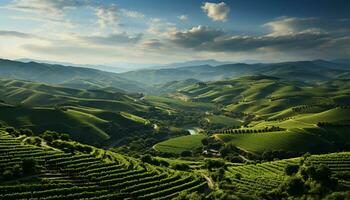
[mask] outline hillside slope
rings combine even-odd
[[[245,64],[243,63],[227,64],[215,66],[206,65],[190,66],[166,69],[150,69],[140,70],[122,73],[123,77],[132,80],[134,80],[149,84],[149,85],[164,84],[168,82],[190,79],[196,79],[200,81],[210,81],[221,80],[227,78],[237,77],[245,75],[256,75],[260,74],[265,75],[274,76],[285,79],[294,81],[313,82],[328,80],[342,76],[348,75],[350,68],[349,64],[342,64],[320,60],[313,61],[306,61],[286,62],[278,63],[256,64]]]
[[[108,141],[115,140],[128,136],[135,130],[142,129],[147,130],[152,128],[145,124],[125,117],[121,114],[99,110],[84,110],[73,107],[68,107],[64,109],[47,108],[31,107],[33,108],[19,106],[1,105],[0,108],[0,123],[19,128],[28,128],[38,133],[42,133],[46,130],[50,130],[62,133],[68,133],[72,139],[85,143],[99,146],[108,142]]]
[[[159,166],[159,167],[144,163],[137,159],[121,155],[110,151],[106,151],[89,146],[70,141],[64,141],[58,140],[53,142],[51,146],[41,139],[37,138],[41,143],[34,145],[25,142],[35,138],[15,137],[1,130],[0,133],[0,199],[7,200],[22,199],[129,199],[170,199],[178,196],[180,193],[185,191],[189,193],[197,191],[202,191],[207,188],[207,184],[199,175],[176,171]],[[12,176],[6,175],[16,169],[20,171]]]
[[[106,72],[94,69],[68,66],[56,65],[32,62],[26,63],[15,61],[0,59],[0,78],[15,79],[35,81],[53,84],[64,84],[68,85],[72,87],[83,88],[89,88],[98,89],[106,87],[113,87],[122,89],[127,91],[134,92],[141,92],[146,90],[143,85],[137,82],[128,80],[117,74],[116,73]]]

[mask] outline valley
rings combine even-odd
[[[232,75],[243,73],[235,68],[237,64],[211,67],[213,75],[194,79],[172,76],[176,81],[165,77],[170,82],[148,82],[147,89],[127,90],[123,84],[111,84],[107,81],[103,85],[87,84],[73,78],[68,84],[64,82],[46,81],[33,77],[29,79],[15,71],[11,71],[13,78],[0,78],[0,114],[1,134],[0,138],[1,174],[1,199],[82,199],[118,199],[123,198],[152,199],[189,198],[193,196],[211,199],[236,198],[270,199],[277,195],[281,198],[298,195],[287,191],[292,181],[298,181],[307,188],[312,183],[331,191],[341,192],[349,190],[350,137],[348,133],[350,125],[350,98],[349,71],[345,66],[333,63],[326,67],[330,62],[312,61],[253,66],[247,66],[246,72],[239,76]],[[301,80],[286,76],[282,66],[298,66],[317,63],[329,75],[320,77],[319,72],[310,71],[314,79],[305,78]],[[330,170],[326,181],[338,180],[336,188],[332,188],[307,173],[311,170]],[[196,70],[203,67],[192,67],[154,70],[160,74],[164,70]],[[35,167],[27,174],[24,167],[27,157]],[[217,80],[223,69],[233,72]],[[294,173],[286,174],[289,168],[295,169]],[[138,83],[135,76],[130,82]],[[83,69],[73,69],[80,73]],[[330,191],[324,195],[334,195]],[[89,76],[89,80],[98,80]],[[152,87],[160,92],[153,92]],[[46,186],[40,187],[43,182]]]
[[[205,0],[0,0],[0,200],[350,200],[350,0],[344,0]]]

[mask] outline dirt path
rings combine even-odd
[[[213,189],[215,186],[215,185],[211,179],[211,178],[204,174],[201,175],[206,179],[206,180],[208,184],[209,188]]]

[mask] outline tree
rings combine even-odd
[[[298,172],[299,168],[299,166],[297,165],[288,164],[285,168],[284,170],[286,175],[290,176],[296,174]]]
[[[169,163],[167,161],[163,160],[159,160],[160,165],[165,166],[163,167],[168,167],[169,165]]]
[[[59,140],[60,139],[66,141],[70,140],[69,139],[69,134],[60,134]]]
[[[52,135],[44,133],[45,134],[41,137],[49,143],[50,143],[54,140],[53,139]]]
[[[37,169],[36,168],[36,161],[34,159],[30,158],[28,159],[26,159],[22,160],[22,165],[23,173],[26,175],[34,174],[35,173]]]
[[[190,168],[187,164],[181,163],[173,165],[173,169],[178,170],[184,171],[188,171]]]
[[[14,175],[12,171],[10,170],[5,170],[2,174],[2,175],[5,181],[6,180],[11,180],[12,179]]]
[[[11,134],[15,132],[16,130],[12,127],[7,127],[6,126],[5,131]]]
[[[203,138],[201,141],[201,143],[205,146],[206,146],[210,143],[209,142],[207,138]]]
[[[152,163],[152,157],[151,156],[147,154],[148,155],[145,155],[141,156],[141,161],[145,163]]]
[[[219,168],[225,166],[225,162],[220,160],[207,159],[205,164],[206,168],[210,171],[214,168]]]
[[[294,178],[290,178],[286,183],[285,188],[287,193],[292,196],[299,196],[303,194],[305,189],[303,180],[300,178],[292,177]]]
[[[192,152],[190,151],[182,151],[180,155],[183,157],[192,157]]]
[[[328,166],[324,165],[319,165],[316,169],[316,173],[314,174],[313,179],[317,181],[324,182],[328,181],[331,177],[331,171]]]
[[[27,128],[23,128],[19,129],[20,134],[22,134],[28,136],[32,136],[33,134],[32,130],[31,130]]]

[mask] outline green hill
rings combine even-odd
[[[196,191],[201,192],[208,188],[207,184],[200,175],[190,173],[172,170],[162,166],[154,166],[136,159],[100,149],[70,141],[69,142],[58,140],[49,145],[43,140],[39,138],[14,137],[5,132],[0,131],[0,199],[6,200],[21,199],[125,199],[129,198],[134,199],[170,199],[179,196],[181,192],[191,193]],[[26,144],[30,139],[35,139],[40,141],[38,145]],[[13,170],[17,170],[16,174],[11,174]]]
[[[246,75],[254,75],[259,74],[279,77],[287,80],[307,82],[316,82],[330,80],[348,74],[349,70],[349,64],[339,64],[334,62],[319,60],[307,61],[285,62],[279,63],[255,64],[247,64],[241,63],[227,64],[215,66],[205,65],[190,66],[174,68],[160,69],[146,69],[122,73],[123,77],[132,80],[143,82],[149,85],[163,84],[174,81],[179,81],[189,79],[195,79],[201,81],[212,81],[221,80],[227,78],[238,77]]]
[[[229,143],[243,150],[254,153],[261,154],[266,151],[272,151],[277,150],[296,152],[311,152],[315,153],[332,151],[332,147],[330,141],[326,141],[321,137],[310,134],[308,132],[300,130],[294,130],[290,131],[283,131],[262,133],[250,134],[217,134],[214,136],[225,143]]]
[[[19,104],[29,106],[39,106],[43,107],[45,106],[52,107],[58,105],[67,105],[88,107],[118,111],[126,111],[128,112],[143,111],[148,107],[141,101],[137,101],[142,97],[138,94],[127,94],[121,91],[109,89],[75,89],[66,87],[50,85],[42,83],[36,82],[14,80],[0,79],[0,100],[14,104]]]
[[[294,106],[307,105],[330,104],[340,104],[347,105],[348,103],[349,96],[347,92],[349,88],[342,84],[332,84],[332,81],[318,85],[288,81],[274,77],[258,75],[259,76],[249,76],[233,79],[221,81],[216,81],[204,83],[198,83],[181,89],[172,96],[181,99],[187,99],[188,101],[212,103],[223,105],[225,110],[235,112],[252,113],[256,115],[276,115],[285,110]]]
[[[228,194],[234,191],[246,194],[263,194],[263,196],[279,187],[291,177],[285,174],[285,168],[289,165],[298,165],[302,162],[308,165],[312,164],[316,166],[328,166],[333,177],[339,178],[338,182],[342,191],[347,191],[350,187],[349,181],[342,175],[349,172],[350,152],[344,152],[340,153],[336,153],[320,155],[314,155],[304,158],[299,157],[299,158],[288,159],[263,163],[229,167],[224,177],[228,177],[231,180],[221,185],[221,189],[225,190]]]
[[[89,68],[75,67],[68,66],[47,64],[34,62],[29,62],[27,63],[15,61],[0,59],[0,77],[3,78],[12,79],[27,80],[47,83],[52,84],[66,84],[71,87],[84,88],[95,89],[99,89],[110,86],[128,91],[139,92],[145,91],[143,85],[135,81],[131,81],[123,78],[119,75],[115,73],[107,72]]]
[[[130,119],[130,117],[125,117],[121,114],[103,111],[97,111],[86,109],[82,110],[81,108],[68,107],[64,109],[45,108],[33,107],[35,108],[30,108],[18,106],[0,106],[0,121],[4,124],[19,128],[29,128],[38,133],[42,133],[46,130],[50,130],[63,133],[68,133],[72,139],[89,144],[99,145],[104,144],[111,140],[116,140],[126,136],[129,136],[128,133],[141,128],[146,130],[149,129],[144,123],[137,120]]]
[[[178,137],[167,140],[159,143],[154,146],[154,149],[161,152],[179,154],[184,151],[192,151],[199,147],[203,146],[202,145],[201,140],[206,136],[198,134],[200,135],[191,135]]]

